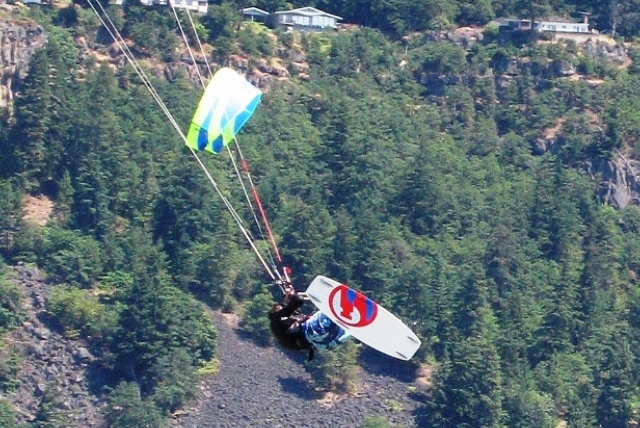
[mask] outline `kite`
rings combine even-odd
[[[226,67],[219,70],[213,77],[207,86],[193,117],[186,139],[186,145],[197,151],[205,150],[217,154],[226,146],[235,139],[236,135],[253,114],[262,96],[262,92],[234,70]]]

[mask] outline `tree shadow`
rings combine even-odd
[[[103,398],[105,393],[108,388],[115,388],[118,382],[122,380],[113,370],[110,370],[102,366],[99,361],[92,361],[85,369],[88,391],[95,396],[99,398]]]
[[[360,353],[359,364],[363,370],[370,374],[381,376],[391,377],[403,383],[409,383],[414,382],[417,376],[418,364],[411,361],[403,361],[386,355],[370,348],[364,347]]]
[[[35,314],[35,318],[45,327],[48,328],[51,332],[59,334],[64,336],[64,329],[58,320],[55,318],[48,312],[44,310],[40,310]]]
[[[303,399],[307,401],[311,401],[319,398],[318,392],[314,389],[313,385],[306,380],[302,378],[294,377],[279,377],[278,380],[282,388],[283,392],[294,395],[299,398]]]
[[[424,427],[431,426],[432,421],[431,417],[433,410],[429,408],[427,400],[431,397],[424,396],[424,401],[421,401],[422,404],[413,411],[412,415],[418,427]]]

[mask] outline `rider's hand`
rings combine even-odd
[[[286,290],[285,293],[284,302],[288,304],[292,296],[296,294],[296,290],[291,286],[289,285]]]

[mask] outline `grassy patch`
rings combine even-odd
[[[198,374],[202,377],[204,377],[216,374],[219,370],[219,366],[220,364],[218,359],[214,358],[206,362],[198,368]]]

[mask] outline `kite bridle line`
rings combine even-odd
[[[112,21],[99,1],[96,2],[106,18],[106,21],[93,4],[93,0],[86,0],[104,27],[115,42],[145,86],[183,141],[187,146],[187,139],[174,118],[160,97],[137,60],[130,50],[117,28]],[[229,201],[224,195],[202,161],[191,147],[188,148],[205,174],[214,189],[223,202],[235,221],[240,230],[245,237],[261,263],[270,276],[272,280],[276,281],[276,276],[264,259],[254,242],[249,232],[244,226],[240,217]],[[201,81],[202,79],[198,71]],[[279,273],[275,270],[279,277]]]
[[[244,171],[251,188],[253,196],[263,223],[276,256],[279,266],[284,270],[283,262],[258,192],[253,180],[246,160],[243,154],[238,141],[234,133],[234,143]],[[266,238],[260,222],[257,217],[254,207],[232,153],[229,145],[225,145],[235,172],[241,185],[246,200],[262,239]],[[179,27],[183,40],[197,71],[201,83],[204,91],[205,86],[187,38],[183,30],[181,23],[174,6],[171,0],[169,3]],[[190,13],[188,7],[185,11],[191,24],[194,35],[207,68],[210,77],[214,76],[207,60],[207,56],[199,37]],[[266,249],[274,271],[281,281],[283,279],[273,258],[270,251]],[[288,280],[286,273],[284,277]]]

